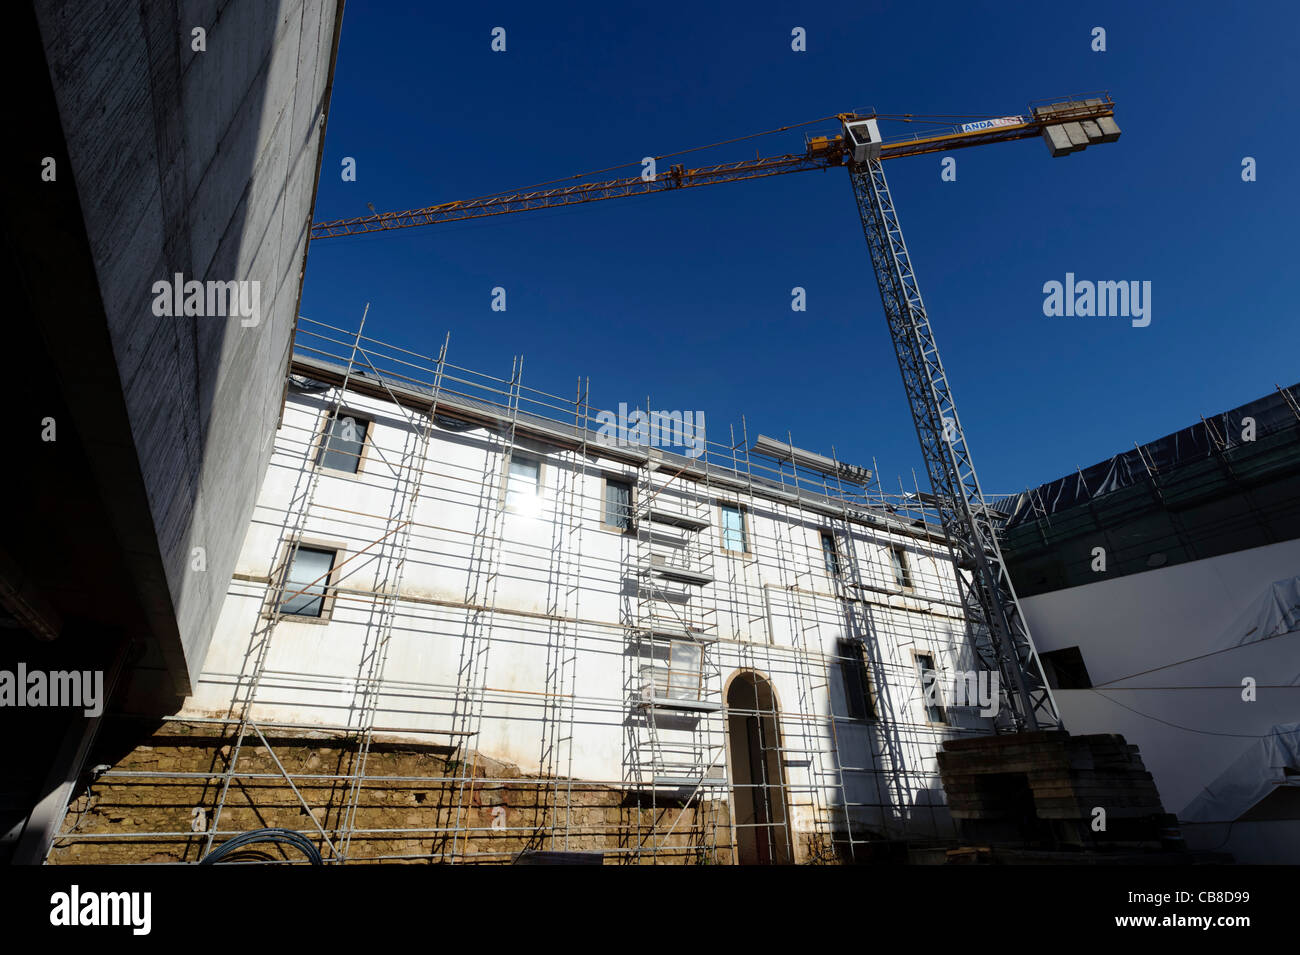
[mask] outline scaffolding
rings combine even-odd
[[[269,573],[236,572],[227,599],[232,620],[255,605],[244,647],[219,631],[194,698],[159,730],[125,712],[110,714],[106,744],[128,753],[87,782],[51,852],[51,861],[196,861],[233,836],[269,824],[302,831],[327,862],[506,862],[532,851],[599,852],[608,863],[862,861],[886,843],[942,841],[953,834],[939,795],[934,752],[944,739],[990,731],[964,707],[947,705],[940,720],[922,703],[917,652],[946,672],[969,660],[964,618],[944,539],[921,493],[886,494],[871,471],[747,433],[682,453],[595,429],[588,381],[567,399],[524,385],[522,358],[501,378],[451,364],[449,337],[429,356],[366,336],[365,315],[355,332],[300,318],[290,370],[290,396],[245,551],[271,553]],[[300,552],[331,548],[335,562],[311,580],[295,570]],[[314,622],[293,611],[305,600],[322,610]],[[130,806],[131,825],[113,824],[119,806]]]
[[[709,650],[716,641],[716,610],[702,597],[701,588],[715,581],[708,509],[708,477],[706,448],[703,503],[678,483],[686,467],[664,470],[662,454],[648,453],[637,475],[629,531],[635,535],[637,553],[634,585],[637,603],[635,625],[630,630],[625,682],[629,697],[628,732],[629,780],[641,798],[648,799],[652,821],[658,822],[662,797],[677,799],[678,818],[668,825],[666,834],[673,833],[690,808],[700,809],[712,789],[726,786],[720,717],[723,708],[720,697],[721,675]],[[708,818],[687,830],[702,859],[717,862],[717,799],[711,799]],[[635,842],[639,851],[658,852],[664,837],[653,831]],[[654,412],[647,398],[646,421],[652,424]]]
[[[1291,539],[1300,533],[1300,510],[1288,482],[1300,463],[1296,437],[1300,430],[1300,387],[1293,385],[1165,436],[1068,475],[1000,501],[1003,546],[1027,596],[1098,580],[1097,543],[1104,545],[1106,575],[1112,578]]]

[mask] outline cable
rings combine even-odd
[[[1202,735],[1231,738],[1248,739],[1264,739],[1274,735],[1272,732],[1261,734],[1247,734],[1221,733],[1205,730],[1201,730],[1171,722],[1148,714],[1126,705],[1111,697],[1094,689],[1088,690],[1110,702],[1135,714],[1170,727]]]
[[[1253,644],[1240,644],[1214,650],[1185,659],[1175,661],[1155,667],[1111,679],[1102,684],[1095,685],[1094,688],[1100,688],[1109,687],[1118,682],[1157,672],[1161,670],[1204,659],[1224,653],[1230,652]],[[1267,640],[1290,635],[1300,634],[1300,630],[1290,630],[1262,638],[1252,643],[1261,643]],[[1124,687],[1114,687],[1118,689],[1127,689]],[[1150,687],[1163,689],[1167,687]],[[1285,684],[1291,686],[1296,684]]]
[[[253,844],[264,843],[276,843],[290,845],[302,852],[312,865],[322,865],[323,861],[318,850],[305,836],[298,832],[281,828],[263,828],[239,834],[224,843],[197,863],[203,865],[215,864],[237,850]]]

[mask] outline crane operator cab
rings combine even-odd
[[[878,121],[874,118],[855,120],[845,120],[843,124],[846,145],[851,161],[856,164],[880,158],[881,152],[881,139],[878,126]]]

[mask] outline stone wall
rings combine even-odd
[[[446,746],[376,739],[370,750],[356,803],[347,861],[511,863],[518,852],[530,849],[604,852],[604,864],[730,864],[730,827],[726,803],[709,801],[683,809],[680,802],[651,801],[614,787],[525,776],[515,767],[472,752],[462,757]],[[203,856],[207,836],[190,828],[211,826],[222,783],[218,774],[228,765],[234,741],[233,727],[199,722],[165,722],[154,727],[117,720],[100,739],[88,765],[112,764],[114,770],[78,790],[60,831],[75,837],[57,839],[48,859],[52,864],[194,862]],[[334,855],[315,827],[318,823],[341,851],[338,833],[350,809],[357,742],[332,734],[263,729],[274,757],[251,731],[237,761],[239,776],[231,786],[219,822],[218,845],[234,832],[276,826],[306,833],[326,857]],[[292,850],[264,844],[252,848],[266,858],[301,858]],[[275,763],[295,777],[301,802]]]

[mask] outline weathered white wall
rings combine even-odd
[[[1117,732],[1139,747],[1146,767],[1152,772],[1167,811],[1178,813],[1253,742],[1275,724],[1294,722],[1300,712],[1300,634],[1294,633],[1225,651],[1216,650],[1219,640],[1274,581],[1300,574],[1300,539],[1027,598],[1022,605],[1039,652],[1079,646],[1094,689],[1055,692],[1068,728],[1074,733]],[[1237,823],[1230,828],[1226,823],[1216,826],[1189,825],[1183,830],[1190,844],[1237,853],[1240,861],[1300,861],[1300,824]],[[1259,684],[1255,703],[1242,700],[1242,681],[1250,676]],[[1273,835],[1264,837],[1254,831],[1262,826]]]
[[[843,801],[907,806],[907,820],[890,820],[892,831],[929,832],[949,826],[933,753],[954,727],[928,726],[910,651],[929,652],[941,667],[953,668],[963,631],[950,564],[939,544],[851,524],[852,554],[866,589],[855,598],[825,571],[818,532],[829,524],[775,501],[684,483],[688,496],[708,504],[714,525],[704,531],[716,582],[694,590],[692,604],[713,610],[719,639],[710,654],[709,688],[717,692],[740,669],[754,669],[771,681],[779,699],[795,828],[813,828],[811,802],[843,814]],[[629,692],[640,659],[627,654],[626,628],[636,620],[636,538],[601,527],[602,474],[637,476],[629,466],[593,456],[581,461],[574,529],[568,520],[568,489],[578,455],[520,438],[515,449],[543,459],[541,505],[536,515],[505,513],[482,723],[470,747],[531,772],[539,770],[543,720],[547,715],[547,648],[568,633],[577,644],[572,775],[617,785],[629,780]],[[383,537],[405,514],[416,435],[404,412],[385,402],[349,394],[344,408],[373,420],[360,475],[323,471],[302,539],[341,545],[354,554],[382,537],[383,543],[347,565],[349,574],[332,582],[362,594],[340,593],[328,624],[285,618],[277,625],[258,699],[262,719],[343,724],[355,721],[353,681],[377,631],[371,596],[393,537]],[[471,561],[490,526],[500,489],[503,439],[481,428],[459,431],[433,429],[375,724],[448,730],[460,654],[471,631]],[[332,403],[332,395],[292,392],[201,678],[185,712],[225,711],[258,620],[290,501],[304,493],[309,474],[303,467]],[[873,689],[884,720],[849,721],[839,668],[826,665],[838,639],[853,632],[851,615],[866,632]],[[751,555],[721,551],[716,502],[736,500],[749,508]],[[887,548],[893,543],[908,548],[915,587],[907,595],[895,588]],[[665,741],[701,732],[701,721],[662,720]],[[863,824],[883,825],[878,808],[857,807],[851,814]],[[843,521],[836,524],[846,568],[849,560]],[[565,593],[571,571],[582,580],[575,597]],[[723,720],[714,717],[712,741],[721,746]],[[953,711],[964,726],[981,727],[979,719]],[[808,646],[796,650],[796,628]]]

